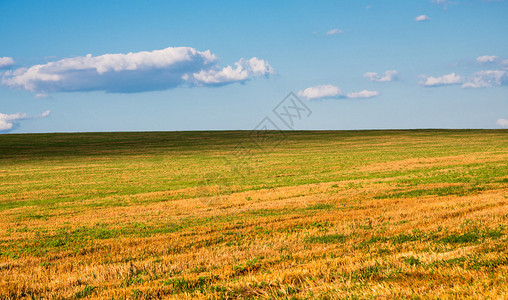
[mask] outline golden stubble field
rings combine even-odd
[[[0,299],[64,299],[87,298],[121,299],[188,298],[280,298],[284,299],[387,298],[508,298],[508,130],[420,130],[399,131],[287,132],[283,144],[263,150],[252,148],[253,154],[242,168],[232,169],[223,159],[232,156],[235,145],[249,140],[246,132],[123,133],[21,135],[0,135]]]

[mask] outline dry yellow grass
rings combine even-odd
[[[78,156],[51,155],[55,150],[40,154],[22,152],[20,157],[4,155],[1,168],[0,217],[0,299],[56,298],[148,299],[159,298],[313,298],[330,299],[352,297],[406,298],[411,297],[447,298],[508,298],[508,185],[508,133],[504,131],[439,131],[417,132],[334,133],[293,133],[281,147],[259,154],[250,162],[255,168],[240,178],[214,159],[229,147],[215,143],[173,150],[175,144],[161,144],[158,150],[144,156],[132,136],[122,137],[122,143],[132,147],[117,149],[111,145],[102,148],[103,153],[82,153]],[[456,147],[464,140],[471,141],[466,147]],[[68,139],[78,139],[79,135],[69,135]],[[195,139],[192,133],[187,133],[189,139]]]

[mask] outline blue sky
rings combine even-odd
[[[195,130],[252,129],[266,116],[273,118],[272,109],[292,90],[312,111],[312,115],[299,121],[294,129],[446,128],[508,128],[508,3],[504,1],[465,0],[379,1],[219,1],[0,1],[0,133],[90,131]]]

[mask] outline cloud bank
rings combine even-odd
[[[0,57],[0,69],[10,67],[14,65],[15,63],[15,61],[10,57]]]
[[[28,117],[26,113],[6,114],[0,113],[0,131],[8,131],[14,129],[14,128],[19,122],[19,121],[38,118],[44,118],[50,115],[50,111],[49,110],[44,112],[43,113],[32,117]]]
[[[445,75],[438,77],[429,76],[424,79],[424,80],[419,83],[422,85],[428,87],[433,87],[437,86],[450,85],[459,84],[463,81],[462,80],[461,76],[454,74],[456,73],[450,73],[452,74]]]
[[[217,57],[209,51],[201,51],[188,47],[170,47],[166,49],[123,54],[106,54],[98,56],[89,55],[63,59],[45,64],[35,65],[28,68],[21,68],[5,72],[2,77],[1,83],[6,86],[30,91],[39,94],[46,94],[62,92],[104,91],[110,93],[130,93],[170,89],[180,86],[214,86],[227,84],[235,82],[244,82],[254,77],[272,74],[273,70],[269,63],[255,57],[246,60],[242,59],[237,62],[234,67],[230,66],[220,68],[217,62]]]
[[[327,99],[333,98],[338,99],[343,99],[345,98],[352,99],[371,98],[379,95],[379,91],[373,91],[363,90],[359,92],[352,92],[345,95],[339,87],[333,85],[327,84],[329,85],[320,85],[307,88],[297,93],[299,96],[308,100]]]
[[[372,81],[379,82],[389,82],[393,81],[397,79],[397,71],[393,70],[389,70],[384,72],[384,74],[379,74],[375,72],[367,72],[363,74],[363,77],[367,78]]]

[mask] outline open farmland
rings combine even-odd
[[[66,299],[77,298],[137,299],[170,298],[272,298],[415,297],[508,297],[508,130],[392,130],[388,131],[315,131],[269,132],[253,142],[251,133],[244,131],[218,132],[163,132],[0,135],[0,299],[36,298]],[[238,145],[248,153],[238,156]]]

